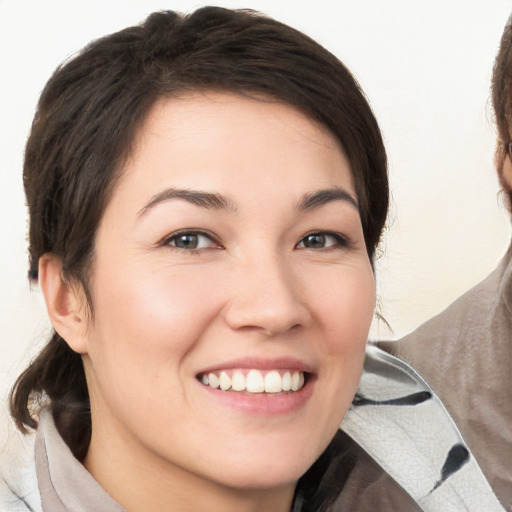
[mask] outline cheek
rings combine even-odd
[[[103,313],[102,323],[121,330],[136,329],[140,337],[150,332],[159,333],[164,338],[173,338],[177,332],[197,325],[200,318],[207,318],[215,312],[215,287],[205,286],[205,280],[201,273],[162,270],[154,271],[142,265],[121,277],[113,275],[108,278],[98,279],[103,285],[101,290],[95,294],[95,305],[98,311]]]
[[[152,272],[146,268],[142,271],[111,273],[102,277],[98,276],[98,282],[102,282],[102,287],[94,292],[95,320],[90,333],[89,354],[97,373],[101,371],[109,379],[118,378],[120,373],[156,382],[162,374],[176,373],[180,363],[199,341],[216,315],[219,303],[214,287],[206,287],[201,276],[191,277],[189,273]]]
[[[320,306],[324,331],[324,343],[321,349],[325,351],[323,357],[329,362],[327,370],[323,375],[326,399],[332,400],[335,422],[340,421],[351,403],[361,376],[365,353],[368,334],[375,307],[375,285],[372,270],[355,272],[348,272],[340,282],[339,286],[332,286],[323,295]]]
[[[332,286],[326,289],[319,301],[319,313],[322,317],[322,322],[327,334],[326,338],[329,342],[327,348],[332,353],[349,353],[353,351],[360,354],[364,349],[375,307],[375,285],[372,270],[360,269],[356,272],[345,272],[343,277],[338,280],[331,280]]]

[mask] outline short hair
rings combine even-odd
[[[204,7],[186,16],[170,11],[153,13],[142,23],[94,41],[54,73],[42,93],[27,145],[23,174],[30,219],[29,236],[31,277],[36,278],[39,258],[46,253],[53,253],[62,259],[64,277],[75,280],[83,285],[88,301],[87,275],[93,258],[95,234],[103,213],[129,154],[134,137],[151,108],[158,99],[197,90],[219,90],[286,103],[295,107],[327,128],[339,142],[349,162],[356,190],[367,252],[372,262],[385,223],[388,205],[387,159],[380,131],[371,109],[358,84],[346,67],[326,49],[302,33],[254,11]],[[48,344],[19,378],[11,394],[11,412],[19,428],[36,427],[32,406],[37,410],[37,397],[49,398],[57,429],[80,461],[87,453],[91,427],[89,399],[81,357],[72,351],[58,334],[54,333]]]
[[[496,151],[496,163],[501,185],[507,196],[509,209],[512,209],[512,186],[506,182],[503,176],[503,166],[507,153],[508,145],[511,141],[510,132],[510,128],[512,124],[512,15],[508,20],[504,29],[500,43],[499,49],[495,59],[491,84],[491,94],[496,126],[498,131],[498,139]]]

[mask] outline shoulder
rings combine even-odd
[[[406,361],[422,372],[429,369],[431,365],[437,365],[440,360],[448,359],[452,356],[460,358],[461,343],[467,351],[471,343],[477,343],[479,347],[483,337],[487,337],[490,324],[494,322],[495,311],[502,303],[502,298],[499,293],[509,258],[505,257],[499,266],[483,280],[458,298],[441,312],[421,325],[411,333],[396,341],[383,341],[376,343],[380,348]]]
[[[2,434],[1,451],[2,455],[0,469],[0,512],[41,512],[41,506],[36,475],[34,455],[34,441],[35,435],[31,434],[24,436],[15,430],[11,425],[6,426],[4,421]]]

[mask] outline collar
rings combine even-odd
[[[78,460],[72,454],[70,450],[61,437],[56,428],[49,408],[45,408],[40,412],[35,444],[35,458],[38,483],[43,511],[48,512],[86,512],[95,511],[126,512],[126,510],[113,500]]]
[[[390,476],[406,490],[425,512],[451,511],[486,512],[504,512],[457,428],[440,400],[422,378],[406,363],[374,346],[368,345],[363,374],[354,400],[340,427],[365,450]]]

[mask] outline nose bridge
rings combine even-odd
[[[233,329],[246,328],[260,329],[269,334],[277,334],[288,330],[295,326],[303,324],[307,317],[307,312],[301,301],[300,284],[296,281],[290,262],[275,252],[270,251],[265,253],[257,252],[239,261],[233,274],[232,296],[226,312],[226,321]]]

